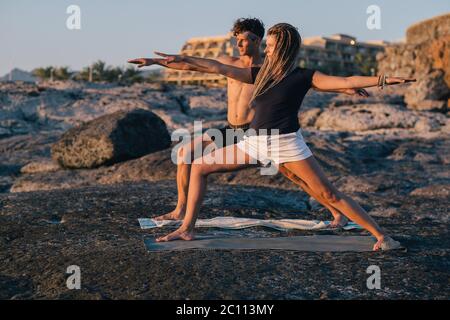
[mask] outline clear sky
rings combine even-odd
[[[185,40],[192,37],[218,35],[227,33],[237,17],[257,17],[263,20],[267,28],[278,22],[288,22],[298,27],[302,37],[343,33],[355,36],[360,40],[382,40],[395,41],[404,37],[406,28],[417,21],[450,12],[450,1],[446,0],[290,0],[165,0],[132,0],[126,1],[110,0],[0,0],[0,76],[5,74],[15,67],[27,70],[40,66],[68,66],[75,71],[101,58],[111,65],[125,65],[128,58],[144,56],[151,56],[154,50],[172,53],[178,52]],[[81,30],[69,30],[66,26],[66,21],[69,16],[66,12],[67,7],[72,4],[81,7]],[[369,30],[366,25],[368,15],[365,10],[373,3],[381,8],[381,30]]]

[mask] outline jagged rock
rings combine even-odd
[[[386,208],[382,207],[378,207],[373,209],[368,213],[372,216],[377,217],[386,217],[384,218],[394,217],[398,212],[397,208],[391,207]]]
[[[342,192],[348,193],[361,192],[373,192],[378,191],[379,185],[373,181],[369,181],[369,180],[362,177],[352,176],[344,176],[339,178],[336,184],[337,188]]]
[[[172,147],[164,150],[152,153],[136,159],[88,170],[61,170],[51,173],[39,172],[23,175],[17,179],[11,188],[11,192],[26,192],[38,190],[48,190],[102,184],[113,184],[126,182],[171,180],[175,183],[177,167],[172,160]],[[335,175],[348,174],[352,169],[360,167],[359,161],[366,161],[384,156],[386,152],[386,143],[368,142],[365,146],[355,149],[337,142],[336,138],[311,136],[305,132],[309,144],[318,160],[326,172]],[[208,181],[225,184],[237,184],[259,186],[276,186],[283,189],[298,189],[298,187],[280,174],[269,176],[261,175],[260,168],[252,168],[244,170],[211,175]]]
[[[311,108],[322,108],[329,105],[334,99],[339,99],[340,97],[344,97],[344,98],[348,97],[348,95],[342,94],[322,92],[314,90],[309,90],[304,99],[302,103],[301,110],[299,111],[305,111]]]
[[[119,111],[131,111],[137,109],[149,110],[159,115],[166,122],[169,132],[182,128],[192,129],[194,120],[203,120],[206,124],[226,120],[226,88],[210,90],[197,86],[193,86],[189,88],[169,88],[170,86],[150,84],[137,84],[130,86],[119,86],[114,84],[88,83],[69,81],[47,82],[36,84],[17,82],[8,82],[0,83],[0,139],[18,134],[34,133],[41,130],[66,130],[104,115]],[[192,111],[189,102],[192,97]]]
[[[404,161],[408,161],[413,159],[416,155],[418,150],[414,150],[410,148],[411,146],[407,144],[406,145],[402,145],[397,148],[393,151],[391,155],[388,156],[388,160],[389,159],[400,161],[402,160]]]
[[[440,163],[440,157],[436,154],[430,154],[419,152],[417,152],[412,160],[424,163]]]
[[[98,172],[93,172],[90,170],[61,170],[49,173],[39,172],[25,175],[15,180],[14,184],[11,186],[9,191],[12,193],[31,192],[39,190],[48,191],[48,190],[67,189],[79,188],[80,187],[92,185],[96,179]]]
[[[438,119],[434,118],[430,118],[422,117],[415,123],[414,128],[419,132],[426,132],[437,131],[441,128],[442,124],[441,123]]]
[[[450,24],[448,23],[450,20],[450,14],[446,14],[440,15],[430,19],[416,23],[410,26],[406,32],[407,41],[408,43],[417,45],[422,43],[427,42],[431,39],[440,38],[450,34]]]
[[[409,108],[419,110],[446,111],[449,106],[450,92],[450,27],[450,13],[420,22],[408,28],[407,32],[406,43],[392,45],[387,47],[384,53],[377,56],[379,72],[383,72],[389,75],[393,75],[409,77],[415,77],[418,81],[410,85],[405,95],[405,101]]]
[[[386,87],[382,90],[378,88],[368,88],[365,90],[369,93],[369,97],[361,97],[356,95],[352,96],[347,95],[343,94],[338,95],[331,100],[329,104],[330,107],[336,107],[353,105],[358,104],[385,104],[404,105],[404,95],[406,90],[406,86],[396,86],[394,87]]]
[[[52,158],[62,166],[68,168],[91,168],[103,165],[109,165],[118,162],[139,157],[145,154],[161,150],[170,146],[170,136],[164,123],[158,116],[151,112],[142,110],[135,110],[130,112],[121,111],[108,115],[106,115],[77,127],[71,129],[64,134],[59,141],[52,146]]]
[[[412,196],[419,196],[435,198],[437,197],[440,198],[447,198],[447,200],[450,196],[450,185],[448,184],[439,184],[435,185],[432,185],[419,188],[418,188],[414,190],[409,194]]]
[[[399,106],[382,104],[364,105],[356,105],[349,107],[330,108],[323,111],[319,116],[315,123],[315,127],[324,130],[362,131],[386,128],[412,128],[417,120],[417,116]]]
[[[226,117],[227,109],[227,101],[226,97],[220,96],[194,96],[189,98],[189,102],[190,110],[189,115],[196,117],[216,117],[216,119],[219,114]]]
[[[301,111],[299,114],[299,122],[301,127],[307,127],[314,126],[315,123],[322,110],[321,108],[310,108],[305,111]]]
[[[405,94],[405,102],[414,109],[419,110],[441,111],[445,111],[447,106],[447,101],[450,91],[448,86],[444,79],[444,72],[441,70],[434,70],[429,73],[419,77],[417,80]]]
[[[26,121],[25,121],[18,119],[8,119],[6,120],[0,120],[0,138],[3,138],[18,135],[26,134],[33,131],[34,129],[32,125],[31,125]]]
[[[24,174],[30,174],[42,172],[51,172],[59,170],[61,170],[61,166],[53,161],[49,159],[45,159],[38,161],[34,161],[27,164],[20,169],[20,172]]]

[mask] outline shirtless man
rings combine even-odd
[[[262,65],[263,60],[261,54],[260,47],[265,31],[263,23],[259,19],[249,18],[247,19],[238,19],[234,24],[232,31],[236,39],[239,57],[221,56],[216,59],[221,63],[243,68]],[[254,115],[254,110],[248,106],[254,89],[253,85],[240,82],[227,77],[228,103],[228,110],[227,114],[228,126],[221,129],[224,144],[218,147],[222,147],[239,141],[227,141],[225,130],[247,130]],[[157,220],[182,220],[185,214],[189,184],[190,171],[192,162],[186,163],[182,160],[187,156],[193,159],[196,148],[202,147],[202,152],[209,144],[215,142],[205,133],[204,135],[194,139],[190,143],[180,148],[177,155],[177,178],[178,200],[176,208],[170,212],[155,218]],[[332,213],[334,220],[330,226],[334,227],[345,226],[348,221],[346,217],[328,203],[319,195],[314,193],[303,181],[293,174],[281,164],[278,170],[285,176],[298,185],[306,192],[324,206]],[[129,63],[137,64],[139,68],[156,64],[169,68],[180,70],[187,70],[208,73],[214,73],[214,71],[198,65],[184,63],[167,63],[165,59],[158,59],[141,58],[128,60]],[[337,91],[351,95],[356,94],[367,96],[367,92],[350,89]],[[235,136],[242,136],[242,131]]]

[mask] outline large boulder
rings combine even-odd
[[[62,135],[59,141],[52,145],[51,152],[53,160],[57,162],[62,166],[66,168],[94,168],[104,165],[108,165],[127,160],[140,157],[146,154],[161,150],[169,147],[171,142],[170,136],[166,126],[163,120],[153,113],[149,111],[137,109],[130,112],[120,111],[100,117],[77,127],[70,129]]]
[[[406,31],[406,43],[395,44],[386,48],[385,53],[380,53],[377,57],[379,71],[391,75],[395,75],[409,77],[415,77],[418,81],[410,85],[405,94],[405,101],[410,109],[437,111],[445,112],[449,108],[450,90],[450,14],[446,14],[414,24]]]

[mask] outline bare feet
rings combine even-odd
[[[349,220],[348,219],[348,218],[341,214],[334,216],[334,220],[331,222],[330,227],[333,228],[341,228],[347,225]]]
[[[396,241],[388,236],[381,236],[383,237],[379,238],[373,248],[373,251],[384,250],[389,250],[396,249],[402,246],[401,245],[398,241]]]
[[[178,207],[174,210],[166,214],[155,217],[153,219],[158,221],[165,220],[184,220],[185,210],[183,206],[180,210]]]
[[[180,228],[175,231],[165,236],[157,238],[155,242],[164,242],[176,240],[184,240],[189,241],[194,239],[194,234],[193,230],[187,230]]]

